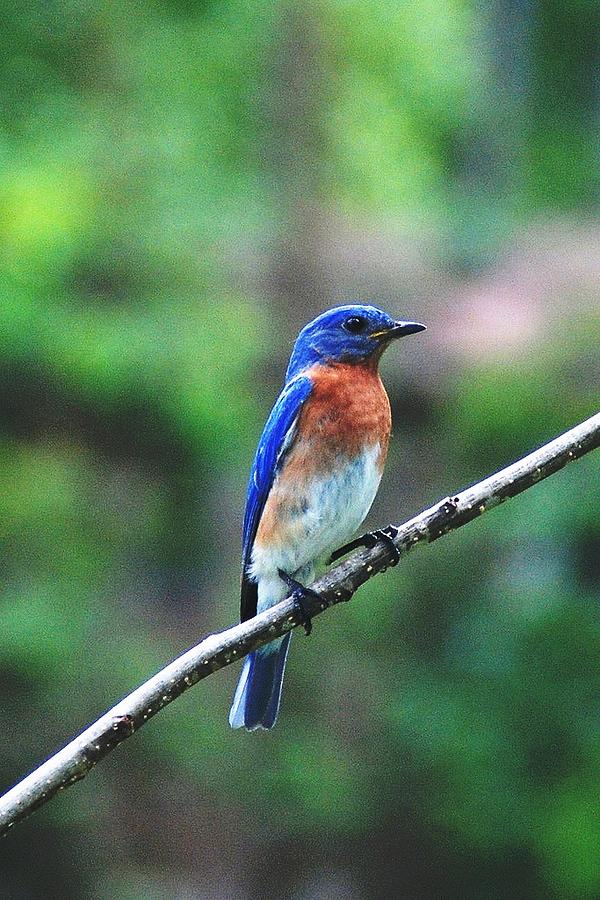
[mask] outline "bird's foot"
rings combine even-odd
[[[306,587],[282,570],[278,569],[279,576],[292,591],[292,599],[301,616],[303,626],[306,636],[310,635],[312,630],[312,620],[309,607],[306,601],[310,597],[321,600],[320,595],[315,591]]]
[[[337,549],[331,556],[329,562],[334,562],[353,550],[361,547],[374,548],[378,542],[383,542],[392,552],[393,558],[389,566],[396,566],[400,558],[400,553],[395,543],[395,539],[398,533],[398,529],[394,525],[390,525],[385,528],[369,532]]]

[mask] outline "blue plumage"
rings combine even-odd
[[[299,411],[313,388],[309,378],[297,377],[285,385],[266,423],[258,445],[249,480],[243,528],[243,557],[241,599],[241,622],[257,614],[257,582],[249,577],[252,548],[261,514],[273,481],[285,455],[286,447],[291,444]],[[253,652],[246,658],[230,713],[229,721],[232,727],[244,727],[248,730],[273,727],[279,708],[284,673],[291,635]]]
[[[232,728],[244,727],[248,730],[269,729],[274,725],[279,710],[285,666],[289,649],[291,634],[287,634],[284,638],[253,652],[246,657],[228,720]]]
[[[312,383],[310,379],[305,377],[297,377],[285,384],[271,412],[261,435],[251,471],[247,492],[246,505],[243,529],[243,556],[246,563],[262,510],[275,475],[281,463],[282,452],[290,442],[290,433],[302,405],[311,393]]]
[[[311,379],[304,377],[297,377],[286,383],[271,412],[262,433],[255,456],[248,485],[243,529],[241,622],[251,618],[257,613],[256,583],[248,578],[248,571],[251,560],[252,547],[261,515],[274,478],[283,461],[286,449],[292,444],[295,423],[303,403],[310,395],[312,388]]]
[[[286,374],[286,383],[299,373],[316,364],[327,364],[332,361],[342,361],[359,363],[367,359],[381,348],[378,338],[373,338],[373,333],[389,332],[399,324],[385,312],[373,306],[361,305],[345,305],[326,311],[306,325],[301,331],[295,343]],[[367,323],[365,328],[358,331],[348,330],[347,323],[352,320],[356,320]]]

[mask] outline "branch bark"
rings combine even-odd
[[[245,656],[249,652],[301,624],[301,617],[292,598],[288,598],[250,620],[209,636],[172,662],[126,697],[0,798],[0,835],[4,835],[13,825],[50,800],[54,795],[86,776],[95,764],[187,689],[207,676]],[[402,525],[388,527],[401,557],[419,543],[432,542],[532,486],[600,445],[600,412],[520,460],[453,496],[445,498]],[[348,600],[359,587],[376,574],[382,572],[394,562],[394,550],[384,542],[378,542],[376,546],[353,553],[312,585],[320,598],[307,598],[312,617],[340,602]]]

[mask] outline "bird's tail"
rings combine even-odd
[[[273,642],[251,653],[246,657],[234,697],[229,716],[229,721],[232,728],[244,727],[248,730],[269,729],[273,727],[277,718],[281,697],[283,679],[291,634]]]

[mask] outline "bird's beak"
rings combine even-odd
[[[426,326],[417,322],[403,321],[397,321],[390,327],[374,333],[370,337],[377,339],[390,340],[421,332],[426,330]]]

